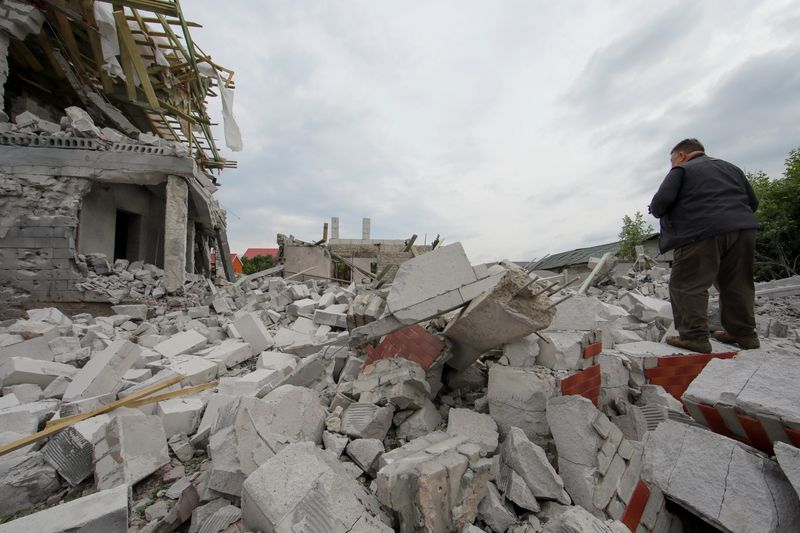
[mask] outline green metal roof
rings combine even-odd
[[[544,260],[537,268],[537,270],[548,270],[567,266],[587,263],[591,257],[600,257],[606,252],[616,253],[620,247],[620,241],[598,245],[592,247],[580,248],[552,255]]]

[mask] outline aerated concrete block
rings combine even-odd
[[[75,367],[64,364],[21,357],[12,357],[0,363],[0,386],[8,386],[28,383],[35,384],[42,388],[46,388],[56,377],[62,376],[68,378],[72,378],[78,371]]]
[[[171,358],[179,355],[193,352],[201,348],[207,344],[207,338],[196,330],[188,330],[172,336],[168,339],[157,344],[152,348],[166,358]]]
[[[109,490],[102,490],[93,494],[67,502],[33,514],[28,515],[13,521],[0,525],[0,533],[34,532],[39,533],[59,533],[64,531],[87,533],[128,533],[128,487],[123,485]]]
[[[478,413],[469,409],[455,408],[449,409],[448,418],[447,433],[452,436],[463,435],[469,437],[470,440],[480,445],[481,452],[486,455],[490,455],[497,449],[498,443],[498,438],[497,425],[490,415]]]
[[[158,403],[157,414],[162,420],[164,428],[165,434],[168,439],[177,434],[184,434],[188,435],[193,434],[199,425],[201,417],[205,404],[202,400],[194,398],[172,398]]]
[[[545,444],[550,432],[546,414],[548,400],[557,394],[556,378],[550,372],[540,368],[518,368],[495,365],[490,368],[487,394],[490,414],[497,423],[501,435],[506,435],[512,426],[522,429],[530,440],[541,445]]]
[[[116,416],[105,428],[105,435],[95,446],[95,479],[98,489],[103,490],[123,485],[132,485],[148,476],[169,462],[167,442],[162,421],[157,415]]]
[[[251,345],[254,354],[259,353],[274,345],[272,337],[264,324],[256,312],[249,312],[241,315],[234,320],[234,326],[244,340]]]
[[[64,401],[70,401],[97,396],[103,394],[115,393],[122,388],[122,378],[127,371],[140,362],[141,349],[136,345],[128,341],[123,340],[114,342],[102,351],[94,354],[86,365],[72,377],[72,381],[67,387],[63,396]]]
[[[251,358],[253,354],[252,346],[248,343],[239,341],[235,339],[226,339],[209,351],[204,357],[211,360],[222,363],[229,369]]]

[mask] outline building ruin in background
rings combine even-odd
[[[230,109],[233,72],[218,65],[192,41],[188,28],[198,25],[186,21],[177,2],[162,0],[147,2],[113,2],[78,1],[30,3],[14,0],[0,0],[0,284],[18,300],[63,302],[120,300],[147,296],[152,287],[126,295],[88,288],[85,282],[91,270],[102,276],[108,270],[139,272],[144,264],[158,273],[161,291],[180,293],[188,276],[210,274],[209,249],[218,249],[228,259],[225,215],[212,195],[217,188],[216,172],[236,165],[222,157],[213,136],[205,98],[221,95],[227,145],[235,151],[242,146]],[[225,261],[227,278],[234,278],[229,262]]]

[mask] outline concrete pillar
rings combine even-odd
[[[337,217],[332,217],[331,220],[331,238],[332,240],[336,240],[340,238],[339,235],[339,218]]]
[[[370,240],[370,230],[371,222],[370,218],[363,218],[362,221],[362,240]]]
[[[195,273],[195,239],[196,229],[194,221],[190,220],[187,227],[186,244],[186,272],[191,273]]]
[[[9,120],[9,118],[4,112],[4,88],[9,72],[8,57],[9,35],[0,29],[0,122],[5,122]]]
[[[182,290],[185,281],[186,267],[186,251],[188,216],[188,185],[182,177],[174,176],[168,176],[166,187],[166,198],[164,244],[164,256],[165,288],[169,294]]]

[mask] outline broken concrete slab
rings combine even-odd
[[[122,379],[125,373],[135,365],[140,363],[141,348],[129,341],[121,340],[112,343],[103,350],[93,355],[86,364],[72,378],[63,395],[63,401],[73,401],[111,393],[117,393],[122,387]]]
[[[487,486],[487,490],[486,494],[479,504],[479,516],[493,531],[500,532],[504,532],[508,530],[510,526],[517,521],[517,517],[511,507],[507,505],[497,489],[494,483],[489,482]]]
[[[397,437],[409,440],[424,436],[437,430],[442,423],[443,420],[436,406],[429,400],[419,409],[414,411],[401,422],[398,425],[395,419]]]
[[[596,533],[630,533],[630,530],[621,522],[614,520],[609,520],[603,521],[594,516],[586,510],[578,506],[574,506],[567,509],[553,520],[547,522],[541,533],[591,532]]]
[[[369,476],[374,477],[377,470],[379,460],[385,449],[382,441],[377,439],[355,439],[348,444],[346,448],[347,455]]]
[[[507,344],[503,348],[503,355],[508,361],[508,366],[519,367],[530,367],[536,364],[536,359],[539,353],[539,338],[535,333]]]
[[[103,490],[122,485],[132,485],[148,476],[169,462],[169,456],[166,437],[161,419],[156,416],[146,415],[116,416],[107,425],[103,436],[95,446],[95,481],[98,489]]]
[[[112,306],[112,310],[115,314],[128,316],[133,320],[143,321],[147,320],[148,305],[142,304],[127,304],[125,305],[116,305]]]
[[[490,368],[487,394],[490,414],[497,424],[501,435],[506,435],[512,426],[522,429],[530,440],[540,445],[545,443],[550,433],[546,413],[548,399],[557,394],[556,379],[550,372],[540,368],[518,368],[495,365]]]
[[[644,442],[644,478],[660,489],[664,494],[716,527],[728,532],[759,531],[797,531],[800,527],[800,503],[798,496],[777,465],[752,448],[707,430],[668,420],[659,425],[654,432],[648,434]]]
[[[690,414],[700,423],[719,430],[705,415],[704,409],[711,407],[716,410],[728,431],[758,447],[764,452],[771,453],[770,444],[776,441],[790,442],[785,428],[800,427],[800,395],[796,383],[800,376],[800,359],[797,355],[761,349],[744,351],[731,359],[712,359],[686,389],[683,399]],[[741,418],[733,413],[734,408],[738,412],[758,420],[766,434],[766,442],[751,442],[749,434],[743,428]]]
[[[196,330],[190,329],[190,330],[179,333],[153,346],[153,350],[159,353],[164,357],[171,358],[178,355],[190,353],[200,349],[208,343],[207,338]]]
[[[447,363],[450,367],[462,370],[474,362],[482,353],[526,337],[536,331],[547,328],[555,315],[555,307],[551,307],[550,299],[544,294],[538,294],[529,286],[530,279],[526,271],[521,270],[506,272],[494,287],[473,299],[445,329],[444,333],[453,343],[453,356]]]
[[[464,436],[452,437],[441,431],[414,440],[383,455],[380,460],[381,467],[377,476],[377,496],[381,503],[394,511],[400,520],[400,531],[404,533],[417,531],[421,528],[428,531],[449,531],[459,524],[472,523],[478,512],[478,505],[487,490],[491,460],[478,458],[479,446]]]
[[[774,448],[776,459],[781,469],[788,480],[791,484],[800,498],[800,449],[782,442],[777,442]]]
[[[519,475],[536,498],[556,500],[563,500],[564,490],[564,484],[561,478],[550,464],[545,453],[544,449],[529,440],[521,429],[512,426],[500,450],[501,473],[504,465],[509,469]]]
[[[498,436],[497,425],[491,416],[475,412],[469,409],[457,408],[451,408],[448,413],[448,418],[447,433],[452,436],[463,435],[468,437],[470,441],[474,442],[480,445],[482,454],[487,455],[493,454],[498,445]]]
[[[388,518],[383,513],[377,500],[355,481],[347,475],[337,459],[309,443],[297,443],[285,447],[274,457],[263,464],[246,479],[242,489],[242,516],[244,526],[252,530],[271,531],[290,531],[300,528],[304,529],[313,526],[315,530],[337,533],[360,531],[391,532]]]
[[[651,297],[644,296],[636,292],[631,291],[626,293],[619,298],[619,305],[632,315],[643,322],[650,322],[654,320],[658,320],[667,325],[672,322],[672,310],[669,302]]]
[[[57,533],[65,531],[83,532],[128,533],[128,487],[123,485],[115,488],[100,491],[50,508],[0,525],[0,533],[15,533],[23,531],[41,533]]]

